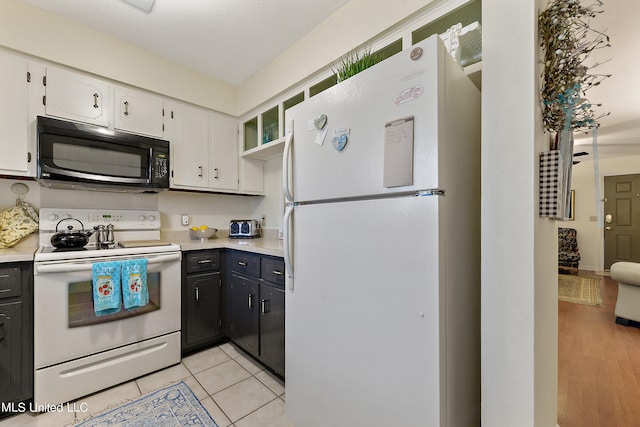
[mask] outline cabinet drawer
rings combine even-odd
[[[277,284],[284,285],[285,275],[284,277],[285,269],[284,260],[282,259],[269,258],[263,257],[261,260],[261,278],[270,282],[276,283]]]
[[[215,250],[202,250],[204,251],[187,252],[186,259],[187,257],[187,273],[191,273],[198,272],[216,270],[220,270],[220,256],[219,251]]]
[[[230,261],[231,269],[240,273],[255,277],[260,277],[260,256],[254,254],[238,252],[235,252],[231,254]]]
[[[0,298],[6,298],[20,296],[21,294],[21,280],[20,269],[16,267],[0,267]]]

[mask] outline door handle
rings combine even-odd
[[[93,95],[94,101],[94,105],[92,106],[96,109],[98,109],[99,108],[98,101],[99,96],[98,93],[94,93]]]
[[[129,102],[127,101],[125,101],[124,104],[125,109],[124,114],[126,116],[130,115],[129,114],[128,107],[129,106]]]
[[[267,306],[268,301],[264,299],[262,299],[261,302],[261,310],[262,314],[264,314],[268,313]]]
[[[290,290],[293,290],[294,267],[292,263],[293,260],[290,245],[292,245],[291,235],[290,228],[290,223],[294,209],[293,205],[287,205],[283,220],[283,249],[285,266],[289,279],[289,284],[288,286]]]
[[[293,202],[293,197],[289,183],[291,170],[289,162],[291,151],[291,147],[293,139],[293,129],[287,135],[285,142],[283,153],[283,162],[282,166],[283,174],[282,172],[283,180],[283,192],[285,200],[285,204],[288,203]]]
[[[606,227],[605,228],[606,231],[611,231],[612,229],[612,227],[608,226]]]
[[[251,309],[253,308],[253,296],[254,295],[250,294],[248,296],[248,308]]]
[[[197,287],[195,287],[195,301],[198,302],[199,302],[199,288]]]

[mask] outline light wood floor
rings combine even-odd
[[[603,276],[601,285],[604,307],[595,307],[560,301],[558,303],[559,316],[558,321],[559,348],[558,363],[558,422],[561,427],[640,427],[640,327],[624,327],[615,323],[614,309],[617,296],[617,283],[607,276]],[[580,276],[600,277],[581,270]]]

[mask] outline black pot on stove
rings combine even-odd
[[[91,230],[85,231],[83,223],[79,220],[72,218],[65,218],[56,223],[56,233],[51,238],[51,245],[60,249],[76,249],[84,247],[89,241],[90,236],[93,234],[95,230]],[[58,226],[64,221],[77,221],[83,229],[79,231],[74,229],[72,225],[67,225],[66,230],[58,231]]]

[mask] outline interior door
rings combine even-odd
[[[633,175],[604,176],[605,189],[604,218],[604,268],[609,269],[613,263],[619,261],[640,262],[640,174],[631,174]]]

